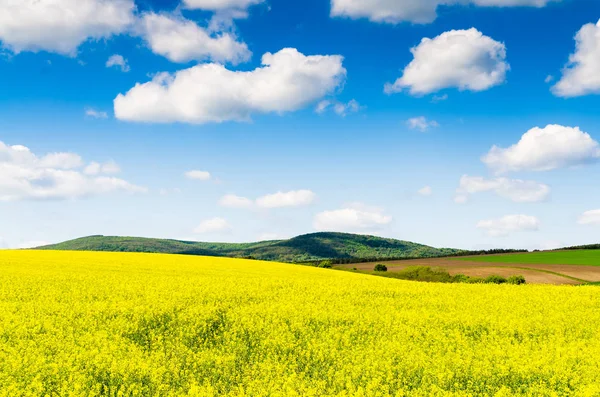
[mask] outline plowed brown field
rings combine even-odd
[[[340,268],[355,268],[366,271],[373,270],[376,263],[382,263],[386,265],[389,272],[396,272],[412,266],[423,266],[444,268],[452,274],[462,274],[474,277],[484,277],[495,275],[506,277],[517,275],[523,275],[528,283],[533,284],[574,285],[583,284],[587,282],[600,282],[600,267],[569,265],[555,265],[509,264],[505,265],[496,263],[472,262],[447,258],[427,258],[423,259],[398,261],[382,261],[371,263],[364,263],[339,265]]]

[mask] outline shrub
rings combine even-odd
[[[470,279],[469,277],[468,283],[473,284],[483,284],[485,283],[485,279],[478,277],[471,277]]]
[[[485,283],[490,284],[502,284],[507,283],[507,279],[503,277],[494,275],[487,277],[484,281]]]
[[[328,260],[324,260],[319,263],[318,267],[323,268],[332,268],[332,261]]]
[[[382,264],[377,264],[374,269],[374,271],[379,272],[387,272],[388,269],[387,266],[386,266]]]
[[[512,276],[508,278],[507,283],[510,284],[517,285],[521,285],[526,284],[526,279],[521,275],[515,275],[517,276]]]
[[[453,277],[453,282],[456,283],[467,283],[470,281],[470,277],[462,274],[458,274]]]
[[[438,268],[434,268],[419,266],[414,267],[409,267],[403,270],[398,274],[398,278],[415,281],[436,282],[448,283],[459,282],[455,280],[455,276],[450,275],[448,271],[444,269]]]

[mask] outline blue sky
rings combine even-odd
[[[0,0],[0,155],[0,247],[18,247],[65,240],[91,234],[128,235],[218,241],[252,241],[265,238],[281,238],[322,230],[368,233],[441,246],[467,248],[513,247],[542,248],[598,242],[600,231],[600,189],[598,183],[600,64],[600,3],[593,0],[471,0],[440,7],[437,0],[304,0],[184,0],[180,1],[84,0],[56,0],[51,10],[47,2]],[[76,23],[64,15],[78,15]]]

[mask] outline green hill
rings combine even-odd
[[[186,241],[128,237],[91,236],[38,248],[48,250],[98,251],[164,253],[211,256],[240,257],[283,262],[305,262],[329,259],[350,261],[371,259],[375,260],[431,257],[453,255],[462,251],[451,249],[439,249],[415,243],[371,236],[337,233],[316,233],[296,237],[291,239],[241,244],[192,242]]]

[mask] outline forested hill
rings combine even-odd
[[[337,233],[316,233],[296,237],[292,239],[239,244],[225,243],[211,243],[128,237],[91,236],[38,248],[48,250],[102,251],[163,253],[248,258],[263,260],[286,262],[304,262],[328,259],[355,259],[359,260],[370,259],[392,259],[430,257],[453,255],[462,251],[453,249],[440,249],[410,242],[371,236]]]

